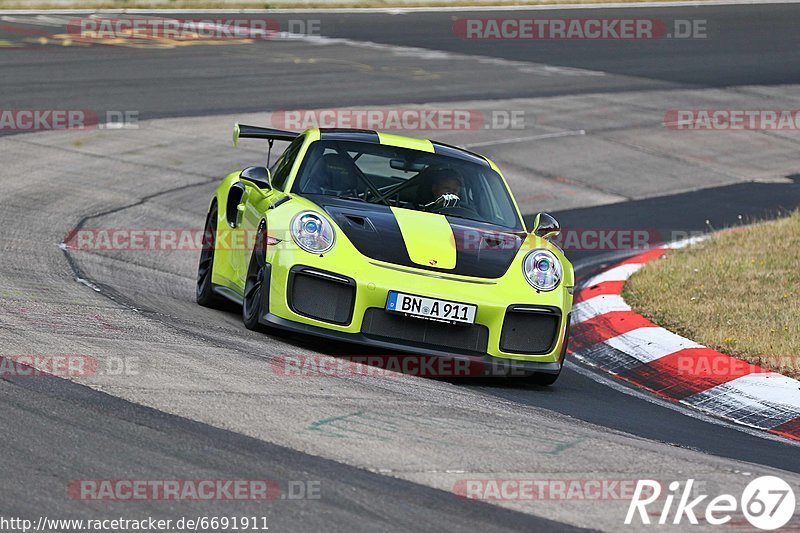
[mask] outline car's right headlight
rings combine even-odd
[[[556,256],[548,250],[544,249],[537,249],[530,252],[525,258],[523,262],[523,273],[528,282],[536,289],[545,292],[555,289],[561,281],[563,273],[562,265]]]
[[[326,252],[332,248],[335,242],[335,235],[333,227],[327,220],[317,213],[313,211],[303,211],[294,216],[291,225],[291,233],[294,241],[302,249],[311,253],[322,253]]]

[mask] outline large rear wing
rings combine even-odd
[[[236,123],[234,127],[233,136],[233,144],[237,147],[239,138],[250,138],[265,139],[271,141],[279,140],[284,141],[292,141],[300,134],[295,132],[270,128],[259,127],[255,126],[243,125]]]

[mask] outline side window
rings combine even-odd
[[[304,141],[304,136],[298,136],[288,147],[272,168],[272,186],[277,189],[283,190],[299,151]]]

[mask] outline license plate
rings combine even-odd
[[[463,323],[470,324],[474,323],[477,305],[465,304],[443,300],[423,297],[390,291],[386,306],[386,311],[400,313],[408,316],[452,323]]]

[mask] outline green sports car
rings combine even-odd
[[[289,143],[272,167],[254,166],[225,176],[210,202],[199,267],[196,297],[199,304],[215,308],[226,299],[241,305],[244,324],[248,329],[277,328],[408,353],[481,362],[484,375],[523,375],[537,384],[553,384],[561,371],[567,346],[574,279],[573,268],[561,250],[548,240],[560,231],[558,223],[547,213],[538,214],[529,234],[505,179],[492,161],[466,150],[438,142],[364,130],[340,129],[312,129],[299,133],[236,124],[233,144],[241,138],[259,139]]]

